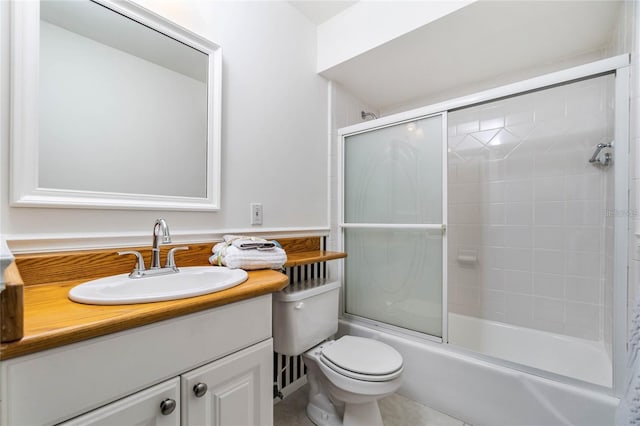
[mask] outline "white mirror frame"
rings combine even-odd
[[[40,10],[38,1],[19,1],[11,3],[11,165],[10,200],[13,207],[95,208],[104,209],[149,209],[206,211],[220,209],[221,145],[221,90],[222,50],[219,46],[146,9],[126,1],[91,0],[203,52],[208,55],[207,134],[207,170],[206,197],[189,197],[101,192],[41,188],[38,184],[38,141],[39,41]],[[177,170],[166,173],[181,173]]]

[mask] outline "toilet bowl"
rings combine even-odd
[[[325,342],[303,354],[303,360],[307,368],[307,376],[310,387],[310,393],[307,414],[316,425],[323,426],[383,426],[377,400],[394,392],[400,387],[403,364],[401,355],[391,347],[381,342],[365,338],[350,336],[344,336],[337,340]]]
[[[343,336],[336,340],[326,340],[338,331],[339,282],[317,279],[292,285],[273,295],[273,328],[274,350],[278,353],[291,356],[302,355],[303,362],[307,367],[307,379],[310,386],[307,415],[318,426],[383,426],[377,400],[394,392],[400,387],[403,368],[403,357],[391,346],[373,339],[351,336]]]

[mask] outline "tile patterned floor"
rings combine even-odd
[[[392,394],[379,402],[381,412],[385,426],[468,426],[464,422],[451,417],[397,394]],[[308,386],[307,384],[274,406],[274,426],[313,426],[313,424],[306,416],[305,410],[307,398]]]

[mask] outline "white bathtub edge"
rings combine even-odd
[[[605,393],[555,381],[501,366],[454,351],[441,344],[426,341],[420,342],[377,330],[342,319],[340,323],[340,333],[375,338],[391,345],[403,355],[405,366],[404,383],[398,393],[432,408],[476,426],[488,425],[492,426],[561,425],[599,426],[613,424],[614,414],[619,400]]]

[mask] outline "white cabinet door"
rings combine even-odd
[[[182,424],[192,426],[270,426],[273,422],[272,391],[272,367],[273,359],[272,338],[183,375],[181,380],[183,403]],[[201,393],[205,384],[207,389],[201,396],[197,396],[194,388],[199,385]]]
[[[146,426],[180,426],[180,381],[177,377],[160,384],[144,390],[61,424],[65,426],[131,426],[135,425]],[[173,410],[170,409],[173,404]]]

